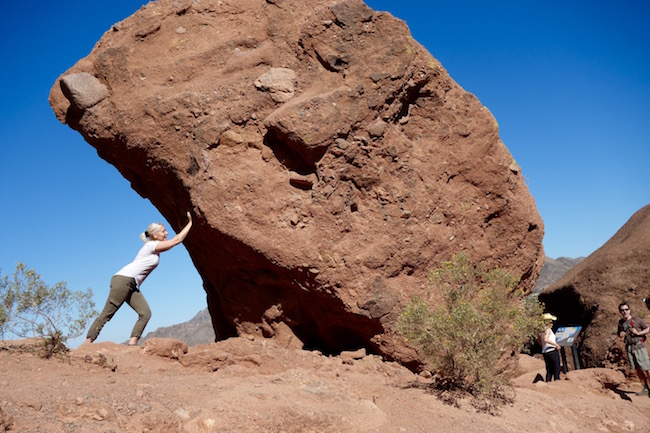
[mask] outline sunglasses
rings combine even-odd
[[[625,311],[629,311],[631,309],[627,308],[623,308],[619,310],[620,313],[621,311],[621,313]]]

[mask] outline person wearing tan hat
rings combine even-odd
[[[618,323],[618,335],[624,340],[630,368],[635,370],[639,379],[643,386],[642,390],[636,394],[642,396],[650,394],[649,383],[650,385],[650,361],[645,342],[650,331],[650,327],[641,318],[632,315],[629,305],[623,301],[619,306],[619,312],[622,317]]]
[[[560,348],[555,335],[552,329],[553,322],[557,320],[557,317],[549,313],[544,313],[542,317],[545,324],[545,329],[540,336],[540,341],[542,348],[542,354],[545,362],[546,370],[546,376],[545,381],[548,382],[560,379],[560,356],[559,352]]]

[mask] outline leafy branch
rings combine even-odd
[[[0,275],[0,336],[4,338],[8,334],[23,338],[42,337],[46,347],[45,356],[49,357],[54,353],[66,351],[65,343],[68,339],[80,336],[84,331],[89,320],[97,314],[92,296],[92,290],[88,289],[83,292],[69,290],[66,282],[59,282],[50,287],[42,279],[33,269],[29,269],[19,262],[11,279],[6,275]]]

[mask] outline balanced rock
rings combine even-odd
[[[216,338],[248,334],[273,336],[286,325],[304,347],[334,353],[361,348],[410,365],[420,361],[395,332],[395,321],[412,295],[435,296],[427,282],[427,272],[460,251],[475,261],[508,269],[518,276],[524,292],[531,292],[543,263],[543,224],[519,170],[499,136],[498,125],[488,109],[451,79],[443,66],[412,38],[405,23],[387,13],[375,12],[358,0],[203,0],[199,2],[160,0],[151,2],[104,34],[91,53],[61,76],[50,92],[50,103],[57,118],[79,132],[104,160],[116,167],[140,195],[152,201],[174,229],[181,228],[186,210],[191,209],[196,223],[184,243],[203,280]],[[58,83],[80,73],[90,74],[108,89],[108,96],[92,106],[76,107]]]

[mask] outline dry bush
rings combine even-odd
[[[0,336],[4,338],[5,334],[26,338],[38,337],[43,339],[43,345],[42,350],[43,356],[48,358],[57,353],[63,353],[67,351],[65,344],[68,339],[80,336],[84,331],[89,320],[98,313],[94,310],[91,288],[81,292],[68,290],[66,282],[59,282],[52,286],[47,285],[33,269],[27,269],[24,264],[18,263],[12,278],[0,275]]]
[[[520,351],[522,346],[538,335],[544,325],[541,319],[543,308],[535,298],[528,298],[515,289],[518,281],[510,272],[498,268],[486,270],[480,265],[471,264],[466,255],[460,254],[442,263],[441,267],[431,272],[429,282],[443,294],[444,304],[432,307],[420,298],[413,298],[398,320],[398,328],[410,344],[419,349],[440,379],[440,387],[447,390],[465,390],[475,397],[475,404],[486,410],[499,402],[508,400],[508,381],[499,367],[502,355]]]

